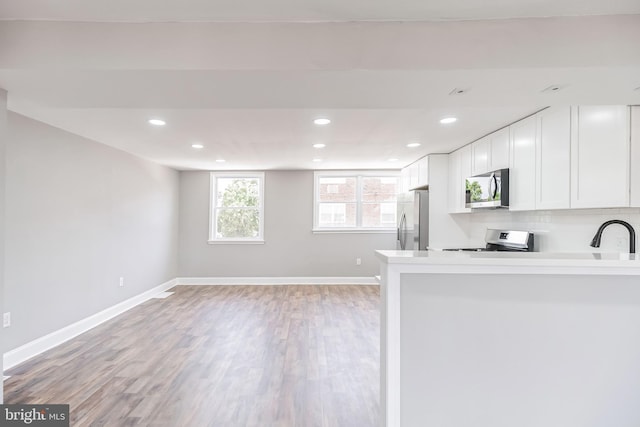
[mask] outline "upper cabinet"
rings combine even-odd
[[[509,177],[510,195],[509,193],[510,210],[535,210],[536,168],[535,156],[536,152],[536,116],[530,116],[510,126],[510,150]]]
[[[429,183],[429,157],[425,156],[417,161],[417,177],[418,175],[417,186],[418,188],[427,186]]]
[[[631,200],[629,204],[633,207],[640,207],[640,106],[633,106],[631,109],[631,133],[630,137],[631,143],[631,160],[630,193]]]
[[[471,154],[472,164],[471,175],[478,175],[509,167],[510,148],[509,139],[509,128],[503,128],[478,140],[471,144]]]
[[[630,108],[626,106],[580,106],[573,108],[571,118],[572,133],[571,138],[571,208],[630,207]]]
[[[408,167],[401,169],[400,180],[400,192],[405,192],[409,191],[411,178],[410,180],[410,169]]]
[[[429,176],[428,167],[429,158],[426,156],[402,169],[401,172],[401,185],[402,191],[407,191],[428,186],[428,180]]]
[[[479,175],[490,171],[491,140],[489,136],[485,136],[471,144],[471,175]]]
[[[510,138],[509,127],[506,127],[495,132],[489,135],[490,141],[490,149],[491,151],[489,168],[488,172],[501,169],[508,168],[510,163]]]
[[[564,107],[552,107],[537,113],[536,148],[536,179],[536,196],[535,209],[570,209],[570,199],[571,131],[570,121],[571,117],[571,107]]]
[[[511,142],[510,185],[510,210],[570,209],[570,171],[571,167],[570,150],[570,107],[551,107],[510,126]]]
[[[640,207],[640,106],[565,106],[548,108],[480,139],[450,154],[449,163],[449,212],[469,212],[464,206],[466,177],[509,167],[510,203],[509,209],[514,211],[589,208]]]
[[[448,188],[449,194],[448,198],[449,210],[450,213],[457,213],[470,212],[471,210],[465,207],[466,189],[466,178],[472,175],[472,147],[468,145],[449,154],[449,177]]]

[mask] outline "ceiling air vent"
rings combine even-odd
[[[542,90],[541,93],[550,93],[557,92],[567,87],[567,85],[563,85],[555,84],[557,85],[552,85]]]
[[[450,93],[449,91],[449,95],[461,95],[466,93],[471,89],[467,88],[454,88]]]

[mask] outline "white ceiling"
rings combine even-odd
[[[41,0],[0,0],[0,17],[5,19],[28,20],[41,20],[135,22],[168,22],[191,21],[243,22],[322,21],[418,21],[499,19],[519,17],[535,17],[634,14],[640,13],[640,6],[637,0],[617,0],[613,1],[589,0],[395,0],[187,0],[67,0],[63,1]]]
[[[548,105],[577,104],[640,104],[640,59],[640,1],[611,2],[587,1],[492,0],[477,8],[469,1],[430,2],[328,1],[319,2],[279,0],[268,9],[265,2],[157,1],[68,1],[63,4],[42,0],[0,1],[0,42],[0,86],[9,92],[9,109],[80,135],[178,169],[399,168],[428,153],[450,151]],[[628,14],[615,16],[581,16],[554,18],[483,20],[492,17],[498,18],[594,14]],[[424,22],[266,22],[262,21],[304,21],[399,20]],[[167,119],[167,127],[153,128],[145,122],[153,116]],[[460,119],[455,125],[441,126],[437,120],[452,114]],[[320,116],[332,118],[332,124],[320,128],[311,121]],[[554,83],[566,87],[555,93],[540,93]],[[471,89],[465,95],[451,96],[449,92],[456,87]],[[420,141],[423,146],[409,150],[407,142]],[[470,21],[425,22],[444,19],[477,19]],[[220,22],[130,22],[183,20]],[[190,148],[197,141],[206,147],[200,151]],[[318,141],[328,145],[321,150],[311,147]],[[57,21],[127,21],[123,22],[48,22]],[[315,156],[324,159],[320,164],[311,161]]]

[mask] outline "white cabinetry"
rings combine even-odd
[[[449,212],[469,212],[464,206],[466,177],[509,167],[510,171],[510,211],[582,208],[640,207],[640,107],[616,106],[570,106],[549,108],[484,137],[470,145],[451,153],[449,160]]]
[[[415,162],[408,166],[409,172],[409,190],[414,189],[419,186],[418,185],[419,177],[418,164]]]
[[[486,172],[507,168],[509,167],[510,159],[510,149],[509,128],[507,127],[490,134],[489,136],[490,140],[490,159],[489,170]]]
[[[510,126],[510,145],[509,202],[510,210],[535,210],[536,171],[536,165],[535,161],[536,153],[536,116],[532,116],[515,123]]]
[[[471,146],[471,152],[472,164],[471,175],[478,175],[509,167],[509,154],[510,150],[509,143],[509,128],[504,128],[486,136],[474,142]]]
[[[490,171],[490,160],[491,150],[490,143],[491,145],[490,136],[486,136],[471,144],[471,152],[472,164],[471,175],[479,175]]]
[[[449,154],[449,183],[448,187],[449,193],[449,213],[456,213],[470,212],[471,210],[465,207],[466,183],[466,178],[472,175],[472,153],[471,146],[467,145]]]
[[[631,200],[630,202],[632,207],[640,207],[640,106],[633,106],[631,109],[631,166],[631,178],[630,182]]]
[[[579,106],[572,109],[571,174],[571,208],[629,207],[629,201],[630,109],[626,106]]]
[[[429,157],[425,156],[416,162],[418,167],[418,187],[423,187],[429,185]]]
[[[425,156],[417,161],[402,169],[401,174],[403,184],[402,187],[403,191],[407,191],[427,186],[429,181],[429,157]]]
[[[536,152],[536,194],[535,209],[570,209],[570,169],[571,161],[570,157],[571,141],[571,107],[552,107],[537,113]]]
[[[401,169],[400,180],[400,184],[401,192],[405,192],[409,191],[410,185],[410,169],[408,167]]]

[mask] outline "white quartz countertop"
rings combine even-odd
[[[377,257],[386,264],[437,266],[460,266],[467,265],[471,266],[538,267],[592,267],[603,268],[607,267],[629,269],[635,270],[632,274],[640,274],[640,256],[636,254],[609,252],[600,253],[584,252],[479,252],[455,251],[439,251],[435,250],[423,251],[409,251],[381,250],[376,252]]]

